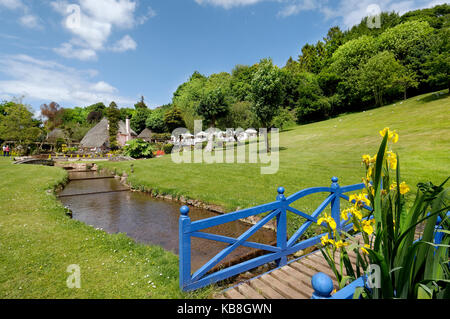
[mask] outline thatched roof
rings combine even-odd
[[[90,130],[88,132],[84,137],[80,143],[80,147],[87,148],[100,148],[104,146],[107,147],[109,146],[109,141],[108,120],[104,117],[99,123]]]
[[[119,128],[118,133],[121,134],[125,135],[127,134],[126,131],[127,131],[126,128],[126,123],[122,121],[119,121]],[[130,129],[132,131],[130,132],[132,136],[137,136],[137,134],[134,130]]]
[[[108,121],[105,117],[101,121],[86,134],[80,143],[80,147],[85,148],[94,148],[109,147],[109,138]],[[123,121],[119,121],[119,134],[126,135],[126,125]],[[137,134],[131,129],[131,136],[137,136]]]
[[[60,139],[67,140],[68,138],[67,134],[61,129],[57,128],[55,129],[49,133],[48,133],[46,141],[49,143],[56,143],[58,139]]]
[[[146,128],[138,135],[139,140],[140,139],[144,139],[143,140],[149,139],[153,136],[153,132],[150,129]]]

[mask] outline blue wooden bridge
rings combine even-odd
[[[218,297],[225,298],[311,298],[314,290],[311,283],[312,276],[319,272],[329,275],[331,279],[337,280],[319,251],[308,255],[300,259],[288,261],[288,257],[301,250],[317,245],[326,233],[304,240],[299,240],[311,225],[317,222],[324,210],[330,205],[331,211],[331,216],[335,221],[338,230],[350,230],[354,224],[344,225],[341,220],[341,210],[340,203],[341,199],[348,201],[349,197],[345,194],[366,188],[364,183],[341,187],[338,183],[338,178],[333,177],[331,186],[310,188],[298,192],[288,197],[284,195],[285,191],[283,187],[278,188],[278,194],[274,202],[198,221],[192,222],[189,217],[189,207],[183,206],[180,210],[181,214],[179,222],[180,286],[184,291],[194,290],[226,279],[245,272],[271,262],[276,262],[277,268],[270,272],[234,287],[226,291]],[[194,273],[191,272],[191,240],[194,237],[226,243],[227,247],[220,252]],[[237,238],[226,237],[204,232],[208,228],[258,215],[263,215],[261,220]],[[239,246],[243,246],[265,251],[263,255],[217,271],[210,271]],[[276,219],[276,234],[277,242],[274,246],[248,241],[250,237],[272,219]],[[291,206],[304,197],[322,192],[326,198],[311,215],[305,213]],[[289,238],[287,232],[287,212],[292,213],[304,218],[306,222]],[[354,253],[349,253],[351,259],[356,263],[356,257]],[[372,207],[364,206],[368,211],[372,211]],[[320,281],[320,275],[315,279]],[[336,262],[340,261],[338,256]]]

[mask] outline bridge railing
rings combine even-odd
[[[333,177],[331,186],[310,188],[302,190],[286,198],[284,194],[285,190],[283,187],[278,188],[278,194],[276,201],[258,206],[202,220],[191,222],[189,215],[189,207],[183,206],[180,210],[181,215],[179,221],[179,250],[180,260],[179,264],[180,288],[185,291],[194,290],[223,280],[255,268],[270,262],[276,261],[279,266],[284,266],[287,262],[287,257],[299,251],[318,244],[325,233],[299,242],[299,238],[303,235],[312,224],[317,222],[321,214],[327,207],[331,205],[331,215],[334,219],[339,230],[346,230],[351,229],[352,225],[342,226],[340,212],[340,199],[350,200],[346,193],[366,188],[363,183],[342,187],[338,184],[338,178]],[[221,251],[194,273],[191,273],[191,241],[193,237],[216,241],[229,244],[226,248]],[[252,216],[260,215],[267,213],[262,219],[237,238],[235,238],[207,233],[202,231],[208,228],[228,223]],[[232,252],[240,246],[264,250],[267,254],[251,259],[209,274],[213,267],[217,265]],[[276,231],[277,245],[273,246],[249,241],[247,240],[272,219],[276,219]],[[305,213],[290,206],[296,201],[307,196],[318,193],[329,193],[326,198],[311,215]],[[288,239],[287,228],[287,211],[307,219],[305,223]],[[370,206],[364,208],[371,210]]]

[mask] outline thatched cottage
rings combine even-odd
[[[80,143],[80,148],[92,149],[101,150],[109,149],[109,124],[107,119],[104,118],[86,134]],[[125,121],[127,122],[119,121],[119,128],[118,132],[117,139],[119,146],[123,147],[128,141],[136,138],[137,134],[131,129],[130,124],[130,120],[128,119]]]
[[[147,142],[152,142],[152,139],[153,133],[150,129],[146,128],[145,128],[137,138],[141,139]]]

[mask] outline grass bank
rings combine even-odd
[[[65,181],[67,174],[61,169],[41,166],[25,165],[13,165],[10,160],[0,158],[0,298],[91,298],[95,299],[112,298],[203,298],[208,296],[212,290],[203,290],[190,294],[182,293],[178,287],[178,256],[157,247],[138,244],[123,234],[111,235],[65,216],[65,210],[52,192],[54,187]],[[73,264],[79,265],[81,272],[81,289],[69,289],[66,284],[68,276],[67,267]]]
[[[440,183],[449,175],[450,123],[450,98],[447,91],[445,95],[428,94],[412,98],[406,101],[359,113],[345,115],[326,121],[296,127],[280,134],[280,167],[278,173],[271,175],[260,175],[260,164],[177,164],[172,161],[170,156],[133,162],[134,173],[131,173],[130,162],[103,162],[98,166],[119,172],[128,172],[129,182],[136,188],[176,196],[183,196],[212,204],[220,205],[229,211],[257,205],[275,200],[277,187],[285,186],[287,195],[308,187],[331,185],[331,176],[337,176],[341,185],[360,183],[365,173],[361,163],[362,154],[375,154],[378,149],[381,138],[378,132],[385,127],[397,130],[401,136],[399,142],[393,146],[393,150],[398,152],[401,163],[402,178],[414,189],[417,183],[423,181],[431,181],[436,184]],[[296,206],[311,213],[325,196],[314,196],[297,203]],[[302,221],[296,218],[290,218],[289,227],[291,233]]]

